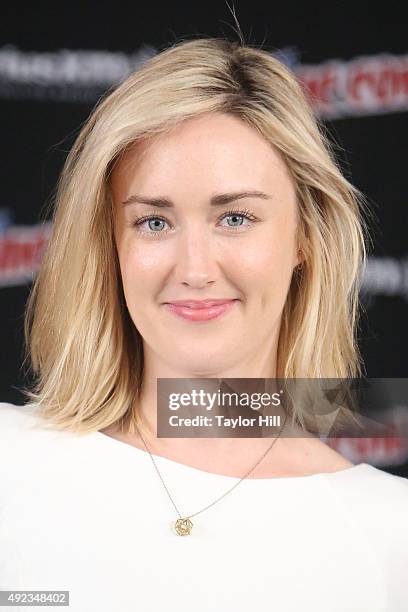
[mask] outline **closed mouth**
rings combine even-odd
[[[217,300],[185,301],[166,302],[165,304],[169,304],[178,307],[188,308],[195,309],[203,309],[210,308],[215,306],[219,306],[230,303],[230,302],[237,301],[237,299],[221,299]]]

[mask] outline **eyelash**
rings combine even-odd
[[[154,237],[163,235],[168,233],[169,229],[156,231],[147,231],[140,229],[140,226],[146,221],[153,219],[158,219],[163,221],[167,223],[167,220],[163,217],[159,215],[145,215],[147,216],[139,217],[132,221],[131,225],[138,228],[138,231],[143,234]],[[231,210],[226,212],[221,216],[220,220],[230,216],[236,216],[243,217],[250,221],[255,222],[258,220],[251,211],[246,209],[244,210]],[[229,225],[229,229],[236,231],[245,226],[241,225],[234,227]]]

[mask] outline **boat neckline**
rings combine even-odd
[[[300,476],[278,477],[252,478],[245,478],[247,482],[281,481],[282,482],[303,482],[316,479],[335,477],[341,475],[353,474],[362,468],[373,467],[365,462],[361,462],[350,467],[335,471],[329,472],[322,472]],[[216,479],[221,479],[232,482],[241,480],[241,478],[207,471],[190,465],[179,462],[164,456],[151,453],[154,461],[158,460],[172,468],[182,469],[193,474],[198,474],[202,477],[206,477]],[[100,431],[89,433],[97,439],[105,439],[105,441],[117,448],[123,448],[129,453],[135,455],[142,454],[150,457],[149,453],[145,450],[117,439]]]

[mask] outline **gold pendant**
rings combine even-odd
[[[193,525],[192,521],[188,518],[178,518],[174,524],[174,528],[177,534],[181,536],[188,535],[190,535]]]

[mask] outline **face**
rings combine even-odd
[[[265,371],[265,365],[274,363],[281,318],[294,267],[301,261],[296,240],[297,212],[295,187],[284,162],[277,151],[252,128],[234,116],[218,113],[188,120],[168,134],[157,136],[138,144],[126,152],[114,168],[110,182],[114,206],[114,231],[125,297],[130,316],[143,339],[146,362],[161,372],[173,372],[176,377],[216,377],[230,371],[230,377],[275,376],[275,372]],[[174,306],[174,301],[224,300],[224,305],[197,309]]]

